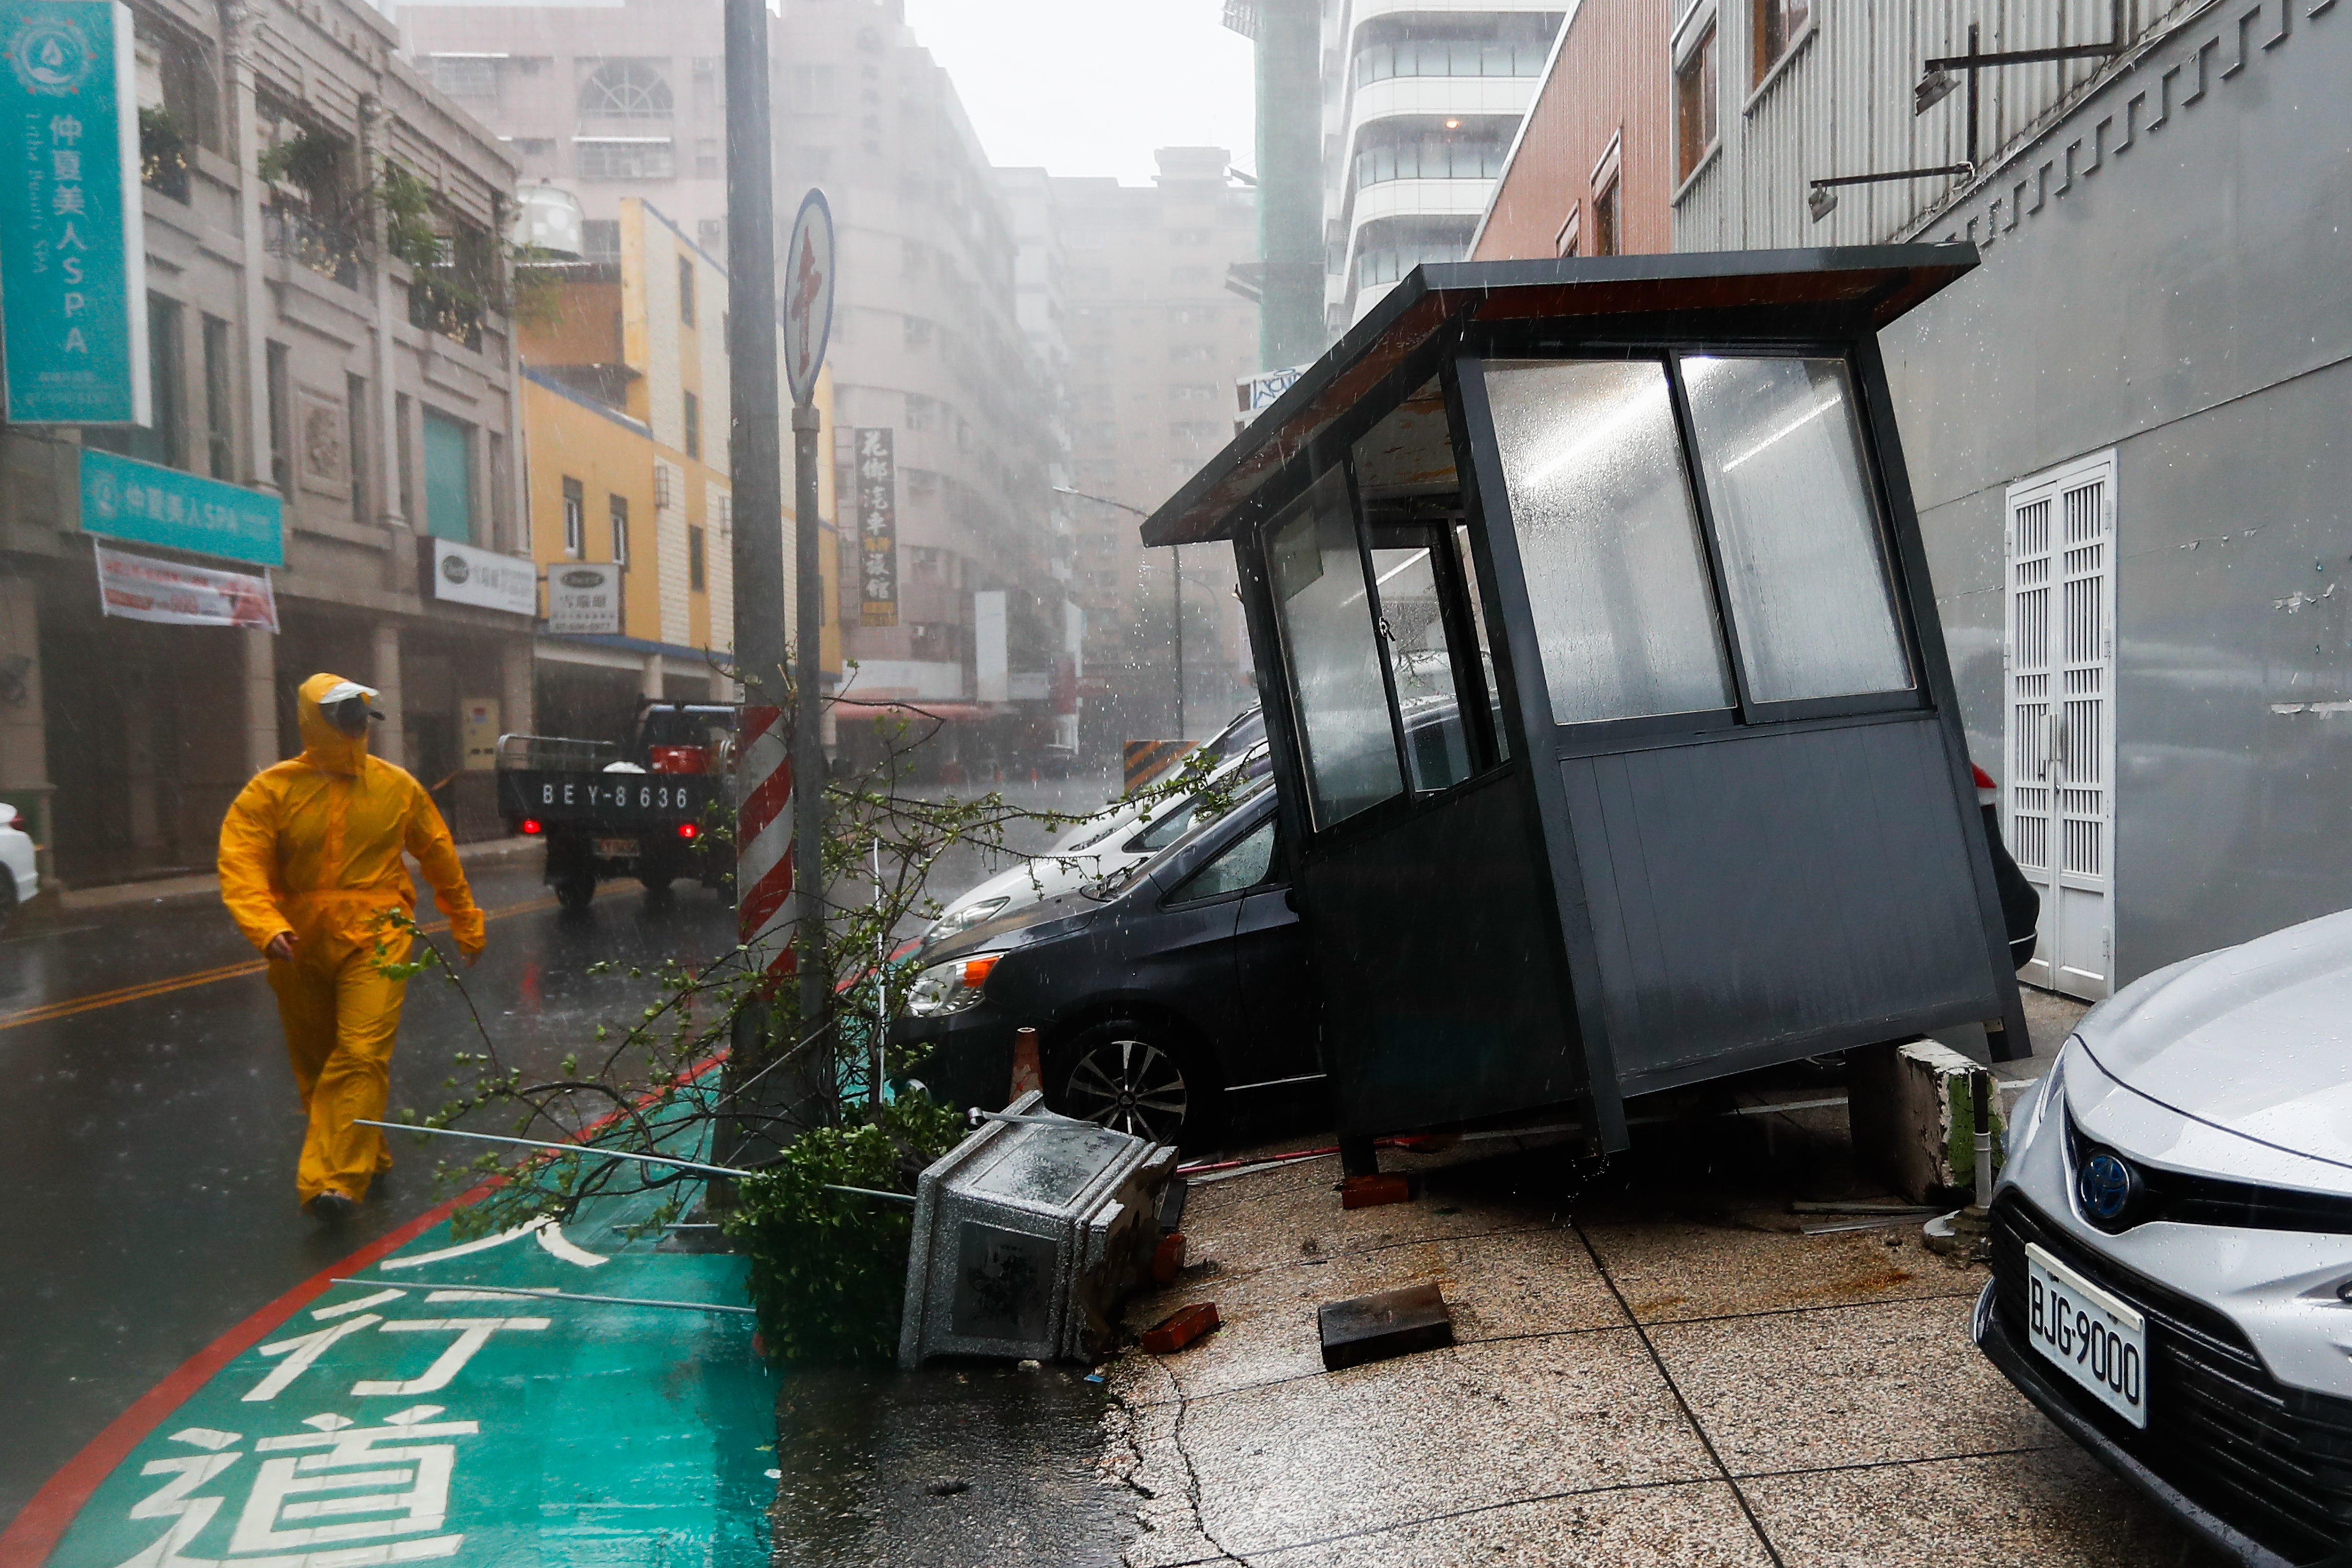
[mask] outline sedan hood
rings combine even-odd
[[[1101,914],[1107,904],[1079,892],[1068,892],[1014,905],[992,918],[936,943],[927,944],[911,956],[919,963],[925,965],[983,952],[1003,952],[1070,934]]]
[[[2286,1151],[2339,1163],[2352,1163],[2352,911],[2300,924],[2247,943],[2200,956],[2146,976],[2084,1016],[2076,1033],[2102,1068],[2130,1088],[2186,1115]]]

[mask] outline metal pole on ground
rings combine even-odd
[[[826,767],[822,744],[821,626],[824,618],[818,479],[820,417],[813,401],[829,336],[835,264],[834,231],[828,205],[820,190],[811,189],[795,217],[784,260],[784,367],[793,401],[796,509],[795,658],[792,770],[793,879],[798,889],[795,942],[802,1028],[816,1028],[828,1018],[832,991],[826,952],[822,853]]]

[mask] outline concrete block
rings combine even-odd
[[[1971,1076],[1984,1068],[1958,1052],[1929,1039],[1919,1039],[1849,1051],[1849,1119],[1856,1160],[1915,1204],[1973,1188],[1975,1172]],[[2001,1120],[1997,1094],[1992,1098],[1995,1171],[2000,1157]]]
[[[1454,1343],[1450,1312],[1436,1284],[1423,1284],[1324,1304],[1318,1310],[1322,1358],[1327,1370],[1332,1371]]]

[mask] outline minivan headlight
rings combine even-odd
[[[1010,896],[1006,895],[979,901],[961,910],[950,910],[936,921],[926,934],[928,941],[939,942],[969,930],[992,918],[1010,903]]]
[[[2010,1126],[2010,1136],[2004,1160],[2013,1160],[2036,1136],[2045,1115],[2053,1104],[2063,1103],[2064,1065],[2074,1043],[2071,1036],[2055,1060],[2036,1087],[2030,1105],[2021,1105]]]
[[[916,1017],[932,1017],[959,1013],[977,1005],[982,999],[986,980],[1000,959],[1002,954],[981,954],[929,965],[919,973],[907,996],[908,1013]]]

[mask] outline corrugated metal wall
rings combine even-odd
[[[1951,201],[1969,183],[1954,176],[1841,188],[1835,211],[1815,223],[1807,209],[1806,192],[1812,179],[1950,164],[1967,157],[1966,81],[1922,116],[1913,114],[1913,97],[1926,58],[1967,52],[1969,26],[1979,26],[1980,51],[2000,52],[2094,43],[2108,39],[2117,8],[2127,42],[2143,40],[2211,0],[1910,0],[1898,4],[1813,0],[1811,26],[1759,87],[1754,84],[1755,19],[1753,0],[1697,0],[1681,6],[1675,37],[1680,46],[1712,18],[1717,33],[1719,151],[1675,203],[1675,248],[1697,250],[1878,242],[1912,232]],[[1984,165],[2058,114],[2107,68],[2100,59],[2000,67],[1979,72],[1979,163]]]

